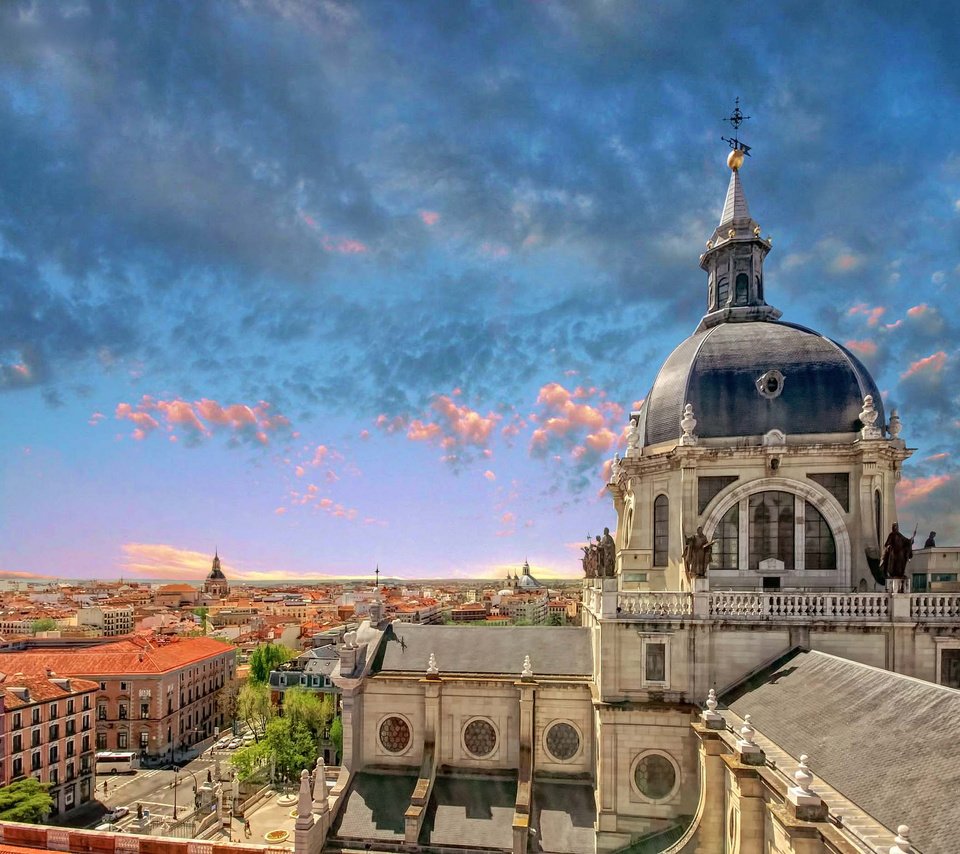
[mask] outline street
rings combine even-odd
[[[135,828],[138,804],[155,816],[171,820],[174,816],[174,804],[176,800],[176,818],[182,818],[194,810],[194,789],[207,781],[208,773],[212,776],[213,782],[217,782],[217,759],[221,773],[226,780],[230,773],[229,759],[233,752],[229,750],[208,751],[180,767],[179,775],[170,769],[155,769],[141,770],[132,775],[118,775],[98,777],[96,797],[107,809],[123,806],[129,808],[129,814],[117,822],[118,827],[132,832]],[[106,820],[101,818],[90,826],[96,826]],[[180,780],[175,789],[173,784],[176,779]]]

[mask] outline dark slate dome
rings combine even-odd
[[[880,393],[869,373],[854,355],[838,343],[802,326],[766,320],[727,322],[700,328],[673,351],[662,367],[640,411],[639,433],[643,445],[679,440],[683,405],[691,403],[697,423],[695,434],[702,438],[761,436],[774,428],[790,434],[852,433],[862,428],[859,418],[865,395],[872,395],[879,415],[876,427],[886,426]],[[764,389],[757,387],[762,377]]]

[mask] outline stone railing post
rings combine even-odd
[[[618,578],[603,578],[601,581],[602,585],[601,590],[601,616],[605,619],[614,619],[617,617],[618,597]]]
[[[911,620],[911,602],[912,598],[909,593],[890,593],[890,616],[893,621],[898,622],[905,622]]]

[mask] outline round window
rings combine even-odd
[[[385,718],[380,726],[379,735],[381,744],[388,752],[399,753],[405,750],[410,742],[410,728],[405,720],[396,716]]]
[[[496,730],[488,720],[478,719],[470,722],[465,729],[463,738],[465,749],[475,757],[484,757],[490,755],[495,749],[497,742]]]
[[[652,800],[661,800],[667,797],[674,789],[677,781],[674,765],[664,756],[657,754],[647,754],[637,763],[634,773],[635,782],[638,789],[644,796]]]
[[[551,756],[560,761],[566,761],[571,759],[579,752],[580,738],[575,728],[569,724],[561,722],[551,726],[547,732],[546,739],[547,749]]]
[[[756,380],[756,387],[761,395],[766,398],[771,399],[778,397],[783,391],[785,379],[784,374],[778,370],[773,369],[766,372]]]

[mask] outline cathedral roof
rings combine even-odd
[[[802,326],[776,321],[724,322],[696,332],[675,349],[662,366],[641,409],[640,424],[642,444],[649,445],[678,439],[681,432],[679,424],[685,404],[691,403],[697,423],[696,434],[702,438],[761,436],[774,428],[788,434],[852,433],[860,429],[859,417],[865,395],[872,395],[879,414],[878,427],[884,424],[881,395],[871,375],[855,356],[838,343]],[[772,371],[779,371],[781,386],[775,395],[760,389],[757,382]]]
[[[960,823],[960,802],[955,795],[960,785],[960,739],[956,739],[956,721],[960,719],[960,691],[816,651],[796,651],[785,656],[721,698],[738,717],[749,713],[755,730],[795,758],[808,753],[812,772],[890,829],[909,818],[912,842],[925,854],[953,854],[957,827]],[[922,797],[909,798],[909,793],[922,793]]]

